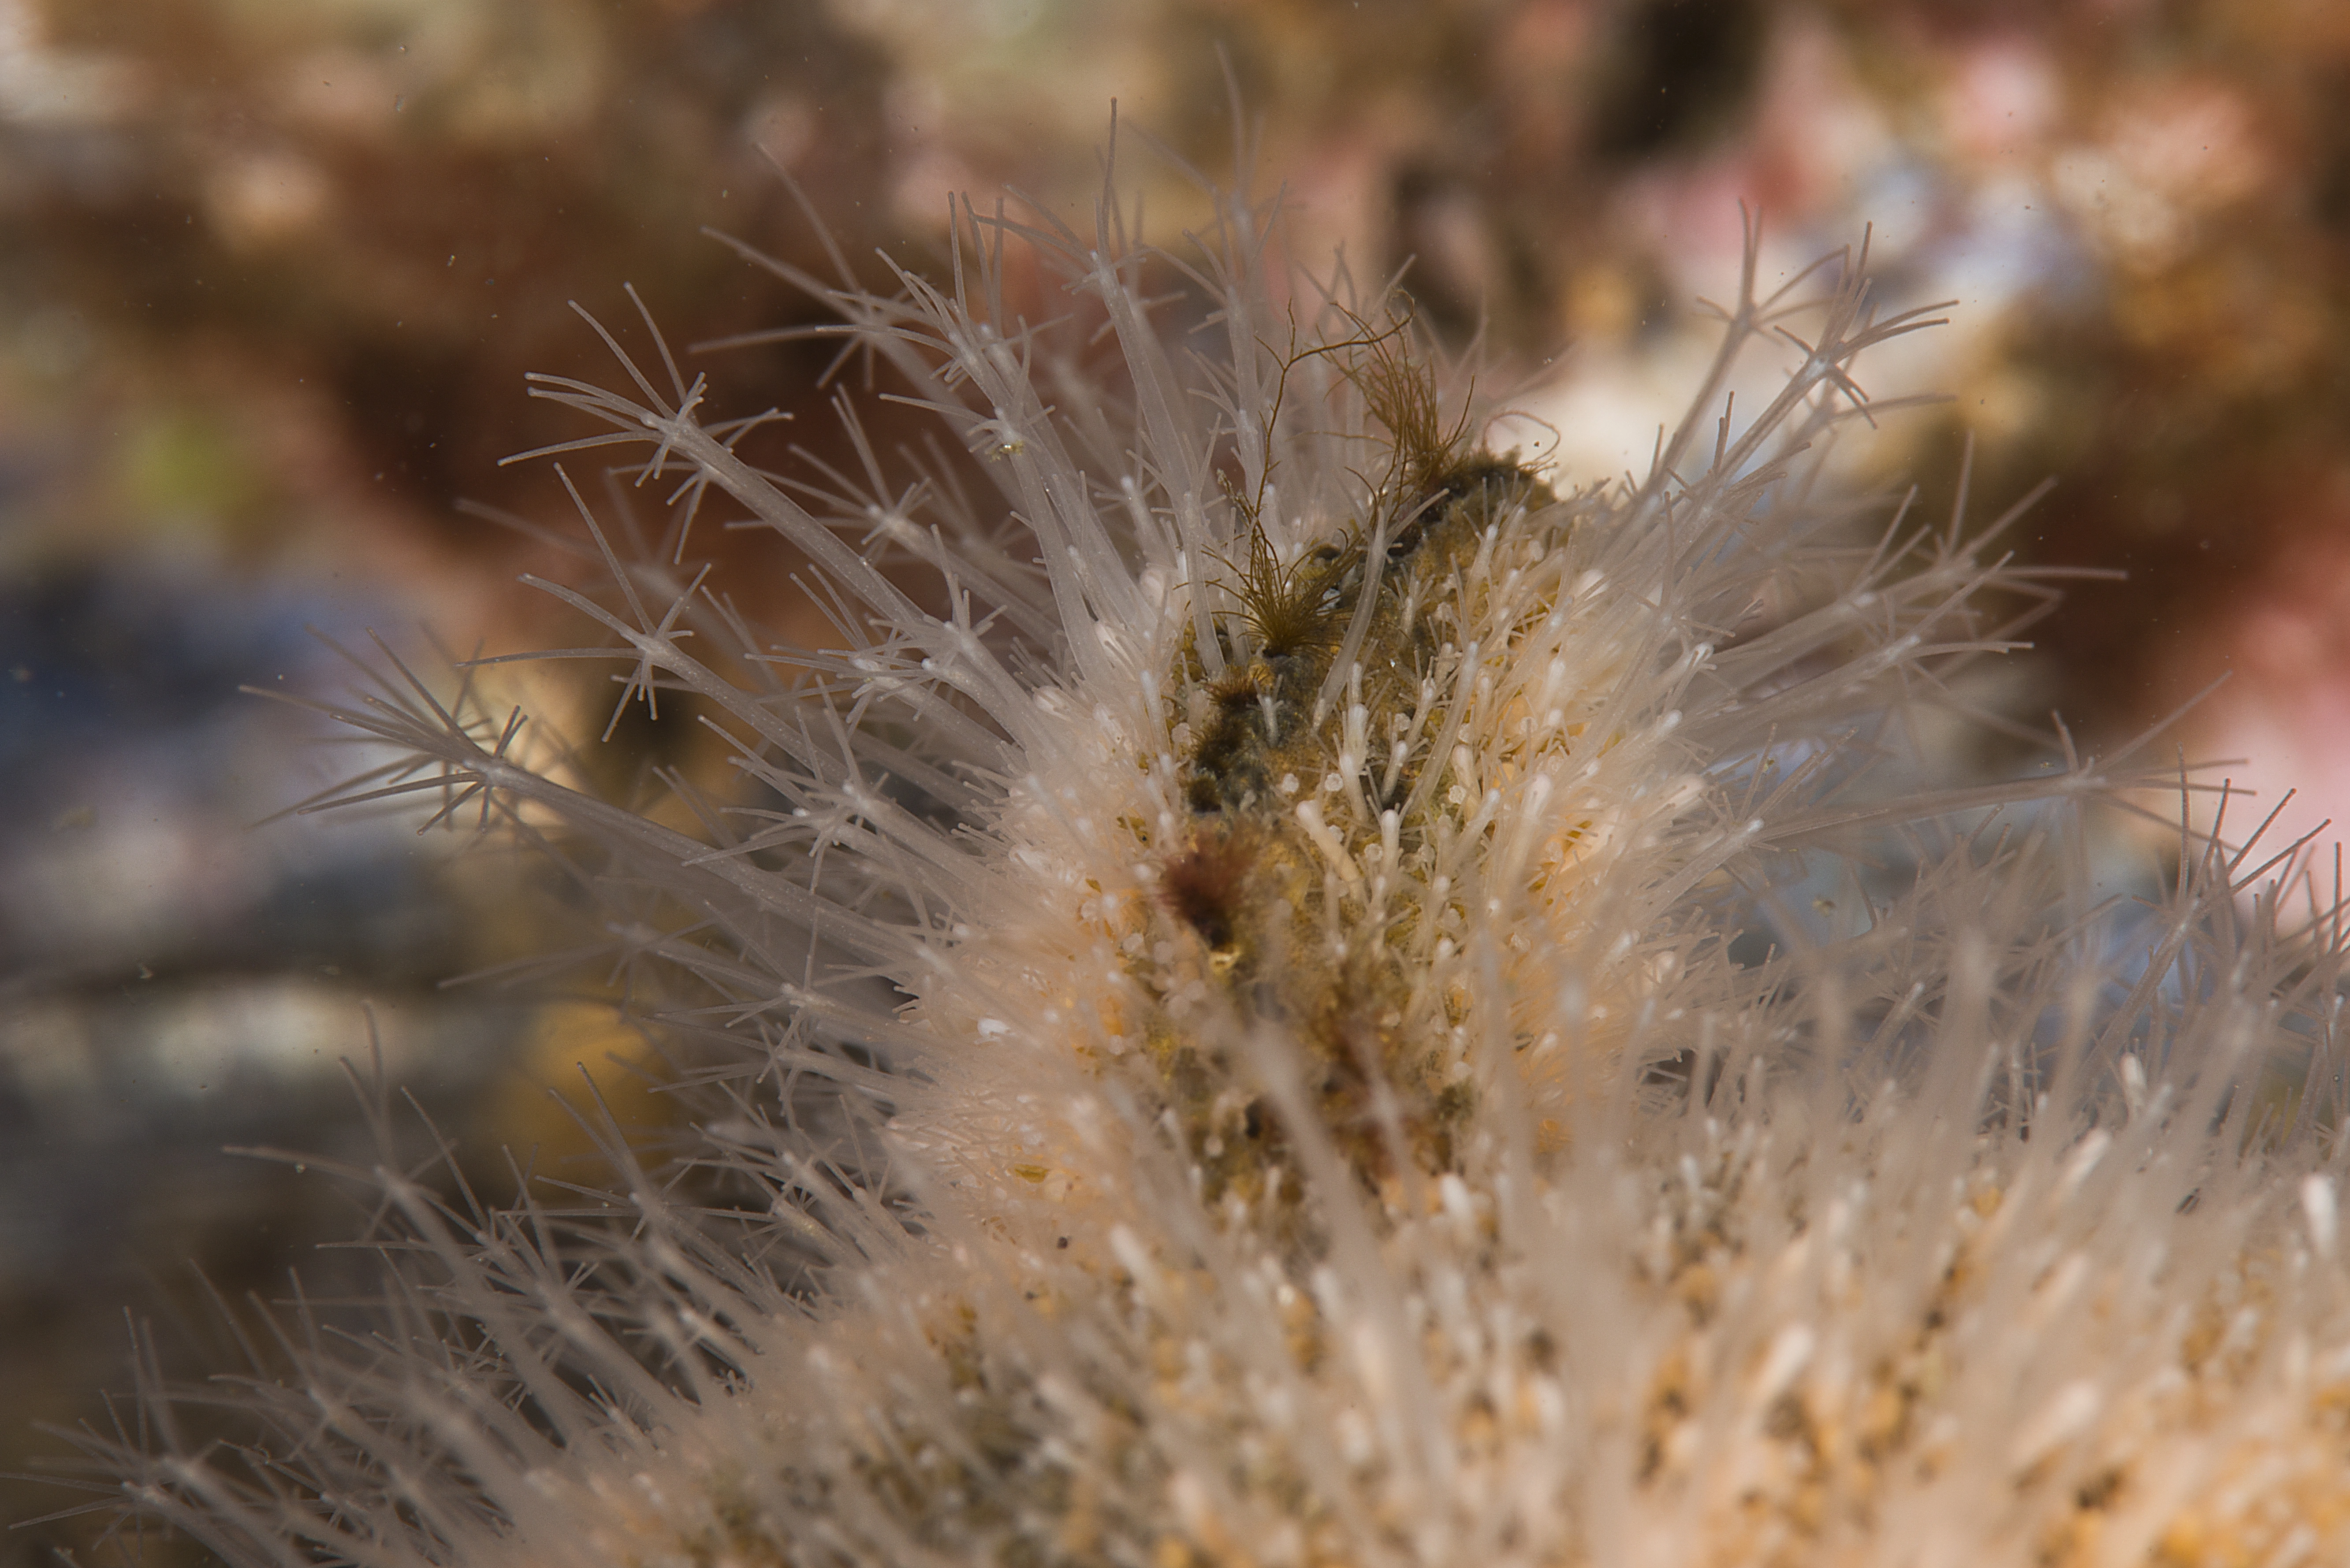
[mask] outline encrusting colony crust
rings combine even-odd
[[[1816,474],[1825,440],[1864,410],[1853,358],[1917,319],[1877,317],[1856,257],[1764,293],[1751,255],[1716,369],[1646,479],[1581,488],[1480,442],[1490,410],[1426,358],[1402,309],[1268,264],[1263,212],[1230,199],[1204,252],[1163,257],[1127,239],[1110,192],[1093,236],[964,213],[951,288],[903,275],[889,296],[802,276],[895,394],[932,409],[969,458],[928,457],[913,488],[815,500],[750,466],[693,384],[542,382],[678,488],[679,527],[713,486],[807,556],[860,647],[775,651],[664,551],[621,558],[602,597],[556,589],[605,628],[631,694],[699,693],[758,798],[740,812],[694,798],[695,836],[588,797],[531,762],[518,718],[481,722],[396,671],[335,715],[404,753],[336,800],[420,788],[589,859],[619,953],[671,961],[659,1026],[716,1084],[694,1155],[729,1198],[691,1200],[612,1141],[619,1184],[604,1204],[490,1215],[379,1170],[400,1238],[380,1339],[342,1351],[292,1332],[244,1396],[261,1433],[248,1451],[184,1452],[158,1386],[150,1443],[98,1444],[130,1497],[240,1563],[878,1564],[2285,1564],[2350,1557],[2350,1293],[2337,1241],[2340,948],[2330,919],[2280,937],[2275,898],[2239,898],[2258,860],[2184,840],[2174,887],[2153,904],[2101,905],[2085,870],[2083,816],[2140,776],[2080,760],[2021,784],[1913,786],[1906,726],[2048,602],[1976,537],[1833,500]],[[998,289],[1004,243],[1029,244],[1068,281],[1068,320],[1009,319]],[[1784,391],[1748,421],[1719,401],[1733,358],[1774,343],[1792,365]],[[1182,274],[1204,326],[1163,337],[1143,275]]]

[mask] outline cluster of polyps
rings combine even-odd
[[[404,1241],[380,1338],[347,1355],[300,1338],[244,1395],[264,1435],[241,1454],[189,1455],[155,1393],[156,1447],[109,1449],[133,1497],[241,1563],[1965,1563],[2337,1560],[2350,1546],[2350,1309],[2334,1238],[2338,946],[2324,920],[2290,943],[2218,846],[2185,843],[2170,895],[2134,914],[2091,906],[2075,818],[2115,779],[2079,763],[2029,784],[1871,792],[1867,766],[2045,599],[1952,528],[1872,533],[1819,493],[1810,451],[1861,407],[1852,358],[1910,321],[1876,318],[1852,258],[1765,297],[1748,263],[1717,369],[1644,481],[1581,490],[1478,448],[1476,406],[1427,367],[1388,308],[1265,266],[1260,213],[1231,202],[1209,253],[1175,262],[1128,243],[1107,196],[1094,236],[969,218],[951,289],[906,276],[889,297],[796,277],[955,439],[896,489],[850,416],[870,479],[782,480],[752,466],[684,381],[540,385],[608,426],[573,448],[646,443],[637,479],[681,477],[673,545],[609,564],[605,597],[556,589],[608,632],[631,696],[694,692],[760,798],[736,809],[688,794],[697,836],[588,797],[527,764],[518,719],[484,727],[400,673],[336,715],[403,752],[338,800],[417,790],[593,851],[619,957],[666,959],[675,979],[657,1021],[681,1052],[743,1064],[700,1128],[724,1203],[684,1200],[619,1147],[607,1210],[481,1214],[380,1171]],[[810,560],[853,648],[778,651],[672,559],[712,486]],[[1069,320],[1016,322],[1000,303],[1007,239],[1066,276]],[[1784,392],[1742,428],[1715,400],[1736,355],[1768,341],[1795,358]],[[1171,261],[1204,307],[1189,339],[1163,337],[1141,278]],[[1809,894],[1844,856],[1843,912]]]

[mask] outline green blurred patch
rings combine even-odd
[[[175,405],[143,411],[120,439],[112,466],[122,513],[144,530],[165,536],[205,536],[232,546],[256,539],[276,497],[270,472],[232,419],[188,405]]]

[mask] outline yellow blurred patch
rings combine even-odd
[[[633,1143],[641,1131],[681,1125],[682,1113],[674,1096],[654,1092],[668,1072],[643,1035],[612,1003],[560,1000],[540,1005],[527,1028],[527,1040],[487,1108],[486,1131],[540,1173],[577,1180],[603,1176],[604,1159],[581,1120],[600,1127],[606,1114]]]

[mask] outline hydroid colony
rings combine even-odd
[[[809,559],[843,633],[837,650],[775,649],[671,548],[606,552],[608,591],[556,590],[599,628],[629,701],[691,691],[732,743],[752,805],[679,796],[637,815],[533,766],[520,714],[481,722],[393,670],[338,717],[402,753],[338,800],[413,792],[556,847],[599,889],[616,956],[667,973],[658,1023],[711,1096],[683,1185],[619,1147],[608,1198],[493,1214],[381,1169],[394,1278],[379,1338],[342,1349],[292,1321],[236,1398],[261,1431],[248,1448],[191,1452],[162,1395],[145,1402],[151,1440],[112,1448],[132,1508],[168,1518],[237,1563],[1032,1564],[2289,1563],[2350,1553],[2350,1294],[2337,1242],[2339,946],[2328,919],[2285,940],[2244,858],[2192,840],[2157,906],[2095,903],[2080,817],[2118,779],[2085,762],[2012,787],[1898,787],[1908,725],[2047,600],[1960,530],[1830,503],[1815,477],[1824,442],[1863,410],[1854,358],[1916,320],[1878,317],[1855,257],[1766,293],[1751,254],[1715,372],[1644,480],[1581,489],[1480,441],[1489,410],[1430,361],[1399,306],[1269,265],[1265,212],[1230,199],[1205,245],[1160,256],[1129,237],[1107,192],[1092,234],[964,213],[951,278],[878,293],[794,275],[838,313],[846,343],[951,437],[892,475],[849,414],[864,473],[760,472],[667,360],[618,389],[546,380],[687,517],[718,490]],[[1039,326],[1003,306],[1003,246],[1028,245],[1066,283],[1066,319]],[[1751,421],[1721,402],[1733,359],[1774,345],[1793,369]]]

